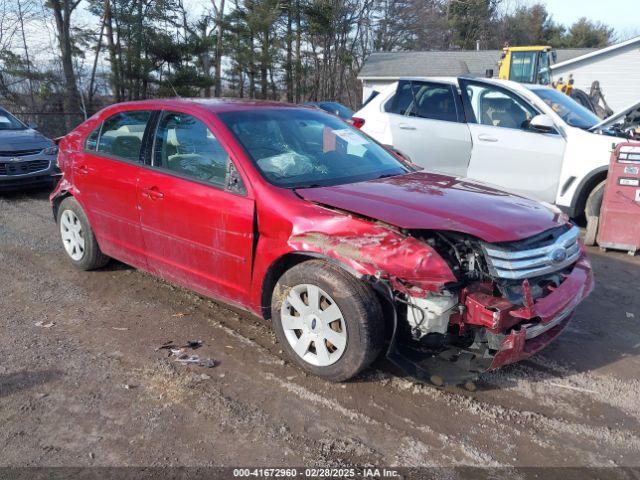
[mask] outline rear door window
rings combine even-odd
[[[401,115],[407,115],[410,110],[413,100],[413,95],[411,82],[407,81],[399,81],[398,87],[395,93],[385,105],[385,111],[389,113],[393,113]]]
[[[452,88],[448,85],[415,81],[401,81],[398,86],[395,95],[389,100],[385,106],[385,111],[401,115],[436,120],[456,122],[458,119],[455,96]]]
[[[116,114],[110,117],[104,122],[100,136],[97,151],[104,154],[121,159],[131,161],[138,162],[140,157],[140,153],[145,130],[151,115],[151,111],[129,111]]]

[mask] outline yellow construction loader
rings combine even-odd
[[[502,56],[499,62],[499,78],[525,83],[549,85],[565,93],[600,117],[606,118],[613,114],[613,110],[607,105],[597,80],[592,82],[589,94],[574,87],[574,82],[571,74],[567,79],[559,78],[553,78],[552,66],[557,60],[556,50],[545,44],[544,46],[521,46],[515,47],[507,46],[503,48]]]

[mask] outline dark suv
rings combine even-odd
[[[0,108],[0,191],[11,190],[27,187],[45,186],[53,183],[57,169],[56,164],[57,148],[53,141],[23,123],[4,109]]]

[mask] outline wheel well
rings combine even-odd
[[[54,219],[55,223],[56,221],[57,223],[58,209],[63,200],[68,197],[72,196],[72,195],[69,191],[65,191],[63,192],[62,192],[58,195],[52,200],[52,207]]]
[[[262,283],[261,300],[262,317],[268,321],[271,317],[271,300],[273,291],[278,281],[286,271],[297,265],[306,261],[315,260],[323,260],[338,266],[347,272],[358,277],[356,272],[333,258],[311,252],[291,252],[277,259],[269,268]]]
[[[582,187],[579,193],[575,206],[574,215],[576,219],[584,220],[584,211],[586,204],[587,199],[592,190],[601,182],[607,178],[607,170],[604,170],[595,174],[588,179]]]
[[[267,320],[271,318],[271,299],[274,288],[281,276],[288,270],[294,266],[306,261],[314,259],[315,257],[301,253],[287,253],[278,259],[269,267],[262,284],[261,302],[262,316]]]

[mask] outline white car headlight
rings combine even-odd
[[[45,155],[57,155],[58,151],[58,146],[53,146],[43,149],[41,153]]]

